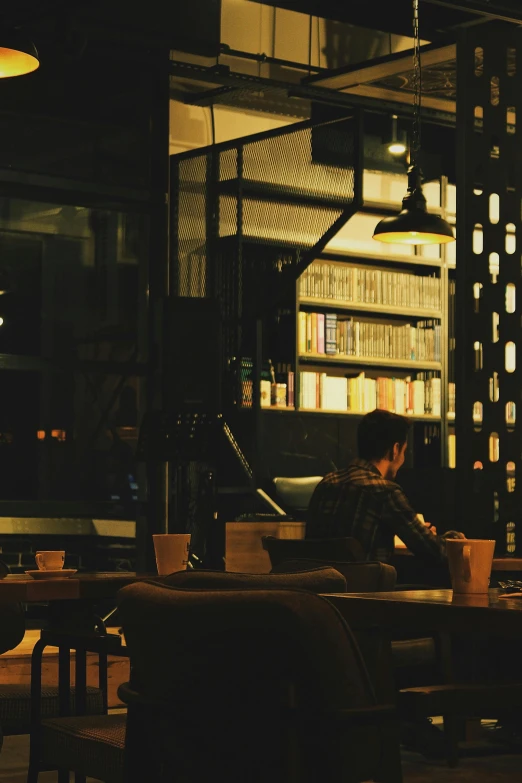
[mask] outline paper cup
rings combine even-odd
[[[182,570],[186,570],[187,567],[191,536],[190,534],[154,534],[153,539],[158,575],[165,575]]]

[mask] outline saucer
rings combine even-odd
[[[26,574],[37,580],[40,579],[65,579],[70,577],[77,573],[77,569],[60,569],[52,570],[26,570]]]

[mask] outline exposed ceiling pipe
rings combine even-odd
[[[263,53],[258,54],[230,48],[227,44],[221,44],[220,53],[227,56],[236,57],[262,63],[271,64],[298,70],[308,73],[311,71],[318,73],[327,72],[329,69],[306,64],[270,56]]]

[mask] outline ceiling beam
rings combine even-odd
[[[386,101],[404,104],[409,106],[413,106],[413,93],[401,90],[394,90],[365,84],[361,84],[342,91],[342,94],[362,96],[373,99],[377,101]],[[438,111],[455,114],[456,112],[456,102],[424,95],[422,97],[422,104],[423,108],[429,108]]]
[[[306,79],[306,83],[338,90],[343,90],[383,79],[412,69],[413,49],[396,53],[371,60],[364,64],[350,66],[330,72],[328,76],[319,75]],[[421,64],[423,68],[450,61],[456,59],[456,44],[439,47],[430,44],[421,48]]]
[[[519,0],[423,0],[423,2],[439,6],[456,11],[472,13],[490,20],[494,19],[522,25],[522,7]]]

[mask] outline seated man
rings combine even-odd
[[[452,530],[442,536],[437,536],[434,528],[420,520],[399,485],[395,482],[396,474],[404,462],[410,422],[404,417],[384,410],[377,409],[363,417],[358,428],[358,458],[345,469],[328,474],[316,487],[309,505],[306,529],[306,538],[354,537],[361,544],[367,560],[393,561],[394,539],[397,535],[413,554],[422,559],[422,576],[427,576],[427,566],[432,566],[440,585],[449,579],[446,556],[445,537],[464,537]],[[401,722],[401,740],[406,747],[422,752],[425,756],[444,757],[445,751],[443,734],[425,718],[411,722]],[[397,685],[402,688],[399,675]]]
[[[436,566],[446,563],[445,537],[464,537],[461,533],[450,531],[438,537],[434,528],[420,520],[395,479],[397,472],[404,462],[409,426],[409,422],[405,417],[383,410],[377,409],[363,417],[358,428],[358,458],[345,469],[328,474],[316,487],[309,505],[306,530],[306,538],[353,537],[359,541],[368,560],[392,561],[394,553],[394,537],[398,536],[411,552],[428,564]]]

